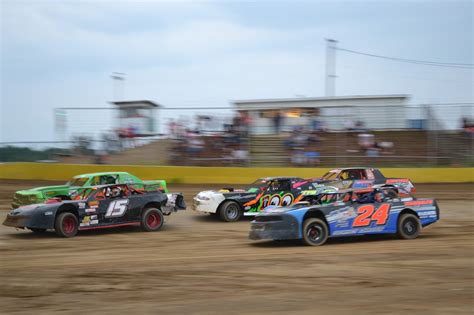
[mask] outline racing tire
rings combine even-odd
[[[303,244],[311,246],[320,246],[324,244],[327,240],[329,235],[329,230],[327,224],[323,220],[316,218],[310,218],[305,220],[303,224]]]
[[[37,235],[44,234],[46,233],[46,229],[40,228],[28,228],[35,234],[39,234]]]
[[[65,238],[73,237],[77,234],[79,226],[78,218],[73,213],[69,212],[64,212],[59,214],[56,218],[55,223],[55,230],[56,234],[62,237],[67,237]]]
[[[400,238],[405,239],[414,239],[419,236],[422,227],[419,219],[416,215],[408,213],[406,213],[401,216],[398,221],[397,232],[397,234]]]
[[[220,206],[219,213],[220,219],[226,222],[234,222],[239,220],[242,215],[242,210],[240,206],[237,202],[233,201],[226,201]]]
[[[141,226],[144,231],[150,232],[154,232],[160,230],[162,227],[164,222],[164,218],[163,214],[159,209],[155,208],[148,208],[146,209],[145,209],[142,215],[141,222]]]
[[[390,199],[398,198],[398,193],[393,189],[386,189],[388,190],[384,190],[385,195]]]

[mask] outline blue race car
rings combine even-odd
[[[311,194],[306,196],[299,202],[287,207],[268,207],[251,222],[250,239],[255,240],[269,239],[276,240],[302,239],[304,244],[314,246],[323,245],[329,237],[348,236],[370,234],[395,234],[404,239],[414,239],[420,234],[421,229],[439,220],[439,207],[434,199],[419,199],[411,197],[401,199],[392,193],[388,194],[382,189],[371,189],[358,190],[354,189],[327,191],[320,194]]]

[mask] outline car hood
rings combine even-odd
[[[43,212],[57,208],[57,204],[32,204],[30,205],[25,205],[10,211],[10,215],[19,215],[26,216],[31,215],[38,212]]]

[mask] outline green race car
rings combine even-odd
[[[25,190],[17,191],[14,195],[12,203],[12,208],[17,208],[23,205],[42,203],[48,199],[53,198],[60,198],[63,200],[70,200],[72,195],[76,194],[82,187],[86,187],[102,185],[119,184],[133,184],[134,187],[138,189],[151,190],[159,190],[165,193],[169,192],[165,180],[154,180],[144,181],[133,175],[126,172],[101,172],[99,173],[94,173],[78,175],[74,177],[64,185],[39,187]]]

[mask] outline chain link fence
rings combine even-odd
[[[380,106],[344,106],[317,109],[265,110],[252,112],[237,112],[229,108],[162,108],[154,112],[155,133],[144,136],[132,126],[120,126],[117,109],[109,108],[79,109],[58,109],[55,113],[56,140],[52,141],[36,142],[0,142],[1,162],[30,161],[76,163],[145,164],[167,165],[231,166],[294,166],[298,167],[362,165],[389,166],[472,166],[474,153],[474,103],[446,104],[429,104],[405,105],[403,112]],[[276,112],[280,117],[277,124]]]

